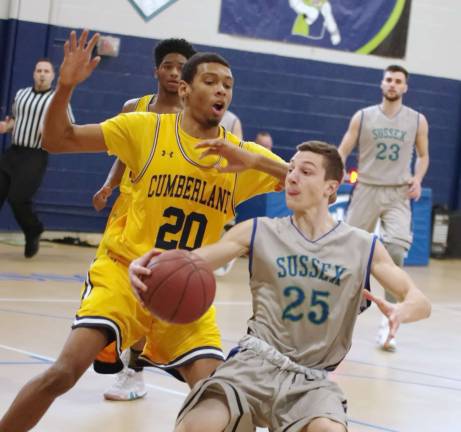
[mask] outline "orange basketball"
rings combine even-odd
[[[184,324],[192,322],[200,318],[210,307],[215,297],[216,284],[213,272],[206,262],[200,257],[192,252],[184,250],[171,250],[154,257],[147,266],[151,271],[151,275],[143,279],[144,284],[149,288],[142,296],[142,300],[152,314],[165,321],[178,324]]]

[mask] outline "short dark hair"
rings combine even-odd
[[[229,68],[230,70],[230,64],[220,55],[216,53],[210,52],[203,52],[195,54],[187,61],[182,70],[181,79],[190,84],[191,84],[196,74],[198,66],[203,63],[218,63]]]
[[[46,62],[50,64],[52,68],[53,72],[55,68],[50,58],[45,57],[41,57],[36,60],[34,68],[35,70],[36,65],[40,62]]]
[[[170,38],[161,41],[155,46],[154,51],[154,58],[156,67],[158,68],[166,56],[171,53],[177,53],[183,55],[187,60],[194,55],[196,51],[190,43],[184,39]]]
[[[393,64],[387,67],[384,72],[400,72],[404,74],[405,76],[407,82],[409,78],[409,74],[407,70],[403,67],[399,65]]]
[[[336,146],[329,144],[325,142],[312,140],[312,141],[303,142],[297,146],[297,151],[309,151],[323,156],[323,165],[325,169],[325,180],[335,180],[341,183],[344,175],[344,165],[340,155]]]

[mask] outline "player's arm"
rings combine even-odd
[[[253,220],[248,220],[236,225],[224,234],[224,236],[216,243],[196,249],[192,252],[203,258],[209,264],[212,269],[217,269],[232,259],[247,253],[249,249],[253,224]],[[139,293],[144,292],[148,289],[142,281],[142,277],[150,275],[151,271],[147,266],[150,260],[161,252],[159,249],[153,249],[132,262],[129,267],[129,276],[132,287],[136,296],[140,299]]]
[[[208,155],[222,155],[227,161],[227,166],[217,167],[220,172],[238,172],[250,169],[258,170],[266,173],[276,178],[281,182],[284,182],[288,169],[288,163],[278,160],[272,159],[264,155],[263,151],[256,153],[248,151],[230,143],[223,139],[214,139],[201,142],[195,147],[205,149],[202,154],[202,158]]]
[[[428,123],[424,115],[419,114],[419,122],[415,144],[417,156],[415,166],[415,172],[413,177],[409,181],[410,187],[408,193],[409,198],[417,200],[420,198],[421,192],[421,184],[429,166],[429,141],[428,136],[429,128]]]
[[[353,116],[350,121],[348,129],[345,134],[338,149],[338,151],[345,165],[347,159],[357,144],[359,136],[362,117],[362,111],[357,111]]]
[[[78,41],[75,31],[71,32],[70,39],[64,44],[64,58],[61,65],[57,88],[46,113],[43,131],[43,147],[50,152],[100,152],[106,150],[103,133],[100,125],[96,124],[80,125],[82,126],[72,124],[67,114],[67,110],[73,91],[77,85],[89,77],[100,61],[99,57],[92,58],[91,54],[100,35],[96,34],[87,43],[88,31],[84,30]]]
[[[389,334],[389,340],[394,337],[398,328],[401,323],[407,323],[417,321],[429,317],[431,312],[431,304],[427,298],[416,286],[407,273],[395,264],[380,241],[377,241],[372,260],[371,269],[371,273],[383,287],[387,291],[401,303],[393,304],[382,299],[378,299],[366,291],[365,296],[376,303],[383,313],[388,317],[390,329]]]
[[[213,270],[221,267],[234,258],[241,256],[249,252],[250,240],[254,221],[250,219],[236,225],[226,232],[218,242],[200,248],[192,251],[207,261]]]
[[[105,208],[108,200],[112,193],[115,188],[119,186],[125,170],[125,164],[117,157],[112,166],[104,183],[100,189],[94,194],[92,200],[93,206],[98,212]]]
[[[111,168],[103,185],[93,196],[92,200],[93,206],[98,212],[104,209],[110,196],[115,188],[119,186],[125,170],[126,166],[119,158],[116,158]],[[135,111],[139,98],[136,98],[125,101],[121,112],[124,113]]]

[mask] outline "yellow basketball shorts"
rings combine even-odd
[[[109,236],[113,230],[117,220],[124,216],[126,216],[131,202],[131,194],[120,189],[120,193],[115,201],[112,207],[112,209],[107,220],[104,236]],[[105,253],[105,246],[103,240],[99,246],[96,253],[96,258]],[[122,184],[119,188],[122,189]]]
[[[167,370],[179,378],[174,369],[202,358],[212,358],[224,360],[219,329],[216,322],[214,305],[198,320],[192,323],[183,325],[166,323],[157,319],[141,306],[131,290],[126,266],[104,254],[97,257],[89,269],[88,275],[81,292],[81,304],[73,324],[73,328],[84,327],[105,329],[109,337],[109,343],[104,350],[99,353],[94,364],[95,370],[100,373],[114,373],[120,371],[123,366],[119,359],[121,352],[146,335],[146,342],[144,350],[141,356],[143,365],[151,365]]]

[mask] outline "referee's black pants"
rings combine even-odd
[[[16,220],[24,233],[27,237],[33,237],[42,233],[44,229],[42,224],[33,208],[32,199],[40,186],[46,171],[48,159],[48,153],[44,150],[12,145],[8,149],[0,159],[0,210],[7,199],[14,214]]]

